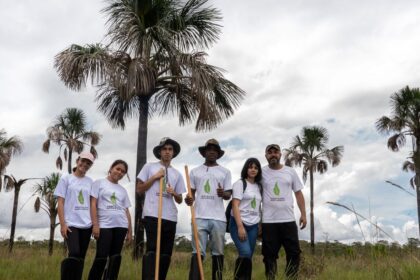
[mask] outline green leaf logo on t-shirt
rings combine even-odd
[[[83,205],[84,203],[84,199],[83,195],[82,190],[80,190],[78,195],[78,199],[79,203]]]
[[[254,210],[256,207],[256,200],[255,195],[251,202],[251,206]]]
[[[206,193],[210,193],[211,188],[210,187],[209,180],[208,178],[204,186],[204,190]]]
[[[278,182],[276,182],[274,187],[273,190],[274,194],[277,196],[281,195],[280,194],[280,190],[278,184]]]
[[[162,192],[166,192],[167,184],[167,180],[165,176],[163,179],[163,183]]]
[[[113,192],[112,196],[110,198],[112,204],[115,205],[116,205],[117,199],[116,194],[115,196],[115,192]]]

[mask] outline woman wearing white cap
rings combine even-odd
[[[58,215],[61,227],[60,231],[67,244],[68,252],[68,256],[61,264],[61,279],[81,279],[83,270],[84,260],[89,243],[92,231],[92,224],[90,214],[90,194],[92,179],[85,175],[93,163],[95,159],[91,153],[87,152],[82,152],[76,160],[76,166],[71,174],[66,175],[61,178],[58,183],[54,194],[58,199]]]

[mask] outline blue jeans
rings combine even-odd
[[[224,248],[226,228],[226,223],[218,220],[208,219],[196,219],[198,234],[200,250],[201,255],[205,258],[207,242],[210,241],[210,247],[212,256],[224,255]],[[192,243],[193,253],[196,254],[197,252],[195,244],[194,234],[192,234]]]
[[[230,234],[233,241],[238,251],[239,257],[246,258],[252,258],[252,257],[255,247],[258,234],[258,224],[251,225],[249,226],[244,224],[244,227],[246,231],[247,235],[247,239],[243,241],[240,240],[238,234],[238,228],[235,221],[233,216],[231,216],[230,223]]]

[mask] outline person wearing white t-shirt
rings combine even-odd
[[[82,152],[76,160],[76,166],[73,170],[73,173],[61,177],[58,183],[54,193],[58,200],[57,208],[60,225],[60,232],[66,243],[68,251],[68,257],[61,262],[61,279],[78,280],[82,278],[85,255],[89,244],[92,231],[92,224],[90,214],[90,204],[89,199],[92,181],[86,174],[94,162],[95,158],[90,152]]]
[[[142,215],[144,227],[146,232],[146,251],[142,261],[142,279],[155,279],[155,266],[157,235],[158,214],[160,186],[160,178],[164,179],[162,198],[162,213],[161,236],[159,275],[160,280],[166,279],[167,272],[170,264],[175,237],[178,211],[175,202],[178,204],[182,203],[182,193],[186,192],[185,185],[181,173],[172,166],[171,161],[180,153],[180,146],[175,140],[165,137],[160,142],[152,151],[155,156],[160,162],[148,163],[144,165],[137,177],[137,193],[141,194],[145,193],[145,197]]]
[[[269,165],[262,168],[263,184],[262,223],[262,253],[264,257],[265,271],[267,279],[275,279],[277,271],[277,261],[279,249],[283,246],[286,253],[286,264],[285,275],[290,279],[296,279],[299,267],[301,250],[299,245],[298,232],[294,214],[294,208],[293,193],[301,214],[299,221],[300,229],[305,228],[307,222],[304,197],[302,192],[303,186],[296,172],[293,168],[280,164],[281,152],[279,145],[275,144],[271,144],[266,147],[265,156]]]
[[[246,160],[241,172],[241,179],[233,184],[232,205],[231,216],[229,224],[229,230],[231,237],[235,244],[238,250],[238,257],[235,263],[234,275],[234,279],[241,280],[250,280],[252,275],[252,259],[258,235],[258,227],[261,217],[261,186],[262,174],[260,162],[255,158],[250,158]]]
[[[194,203],[195,214],[198,233],[201,259],[205,259],[207,242],[210,242],[212,258],[212,279],[222,280],[224,257],[224,248],[226,228],[226,221],[225,210],[223,200],[229,200],[232,192],[231,179],[231,174],[229,170],[219,165],[216,161],[224,155],[224,152],[216,139],[209,139],[204,145],[198,148],[200,153],[205,159],[204,164],[191,170],[190,174],[192,193],[192,197],[187,195],[185,202],[190,206]],[[190,265],[189,279],[200,279],[197,256],[198,254],[195,245],[194,235],[192,241],[193,252]]]
[[[93,183],[91,193],[91,215],[93,226],[92,234],[97,241],[96,248],[96,255],[88,277],[89,280],[113,279],[118,279],[119,268],[121,261],[121,253],[124,242],[124,240],[131,241],[132,235],[131,216],[128,208],[132,206],[131,205],[126,188],[117,183],[128,173],[128,166],[126,162],[122,160],[117,160],[112,163],[106,178],[97,180]],[[108,261],[108,265],[103,278],[105,266]]]

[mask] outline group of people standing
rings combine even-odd
[[[295,220],[293,196],[295,196],[301,215],[299,222],[301,230],[306,226],[305,202],[301,190],[303,186],[295,170],[280,163],[281,150],[278,144],[268,145],[265,150],[265,156],[269,165],[262,167],[257,158],[248,158],[242,168],[239,180],[232,184],[231,172],[217,162],[225,153],[217,140],[211,139],[197,149],[204,158],[203,164],[191,170],[189,176],[191,184],[191,195],[187,195],[184,200],[187,205],[194,207],[199,249],[193,234],[189,279],[200,279],[199,260],[205,261],[207,244],[210,248],[212,264],[212,279],[222,279],[224,260],[225,233],[228,231],[238,250],[238,255],[233,273],[235,279],[251,279],[252,271],[252,259],[258,235],[262,234],[262,252],[264,259],[266,279],[275,279],[277,271],[277,261],[279,250],[283,246],[286,253],[286,277],[297,277],[301,252],[298,239],[298,228]],[[131,219],[129,210],[130,204],[126,190],[117,182],[128,172],[128,166],[123,160],[117,160],[111,165],[107,177],[94,182],[85,175],[94,161],[94,157],[89,153],[82,153],[77,160],[73,173],[62,177],[54,194],[58,197],[58,210],[62,234],[67,243],[69,255],[62,263],[62,279],[81,279],[85,255],[92,234],[97,241],[96,255],[88,279],[117,279],[121,258],[121,251],[125,239],[130,240],[132,236]],[[182,174],[171,165],[172,160],[180,153],[181,147],[175,140],[164,137],[152,152],[159,161],[145,164],[137,177],[136,192],[145,195],[142,218],[146,234],[146,251],[142,261],[142,279],[155,279],[155,260],[156,260],[160,182],[163,177],[160,244],[158,278],[165,279],[170,265],[175,237],[178,214],[176,204],[181,204],[186,189]],[[226,215],[224,200],[231,200],[231,212]]]

